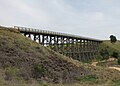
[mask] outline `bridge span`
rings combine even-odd
[[[14,28],[19,30],[21,34],[22,34],[27,37],[28,37],[44,46],[48,47],[55,51],[60,53],[61,54],[65,55],[69,57],[73,57],[71,58],[82,61],[91,60],[95,59],[95,58],[99,53],[99,44],[103,41],[101,40],[90,38],[84,37],[70,34],[55,32],[52,31],[42,30],[35,29],[23,27],[14,26]]]

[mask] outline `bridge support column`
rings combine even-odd
[[[55,51],[65,55],[69,57],[73,57],[71,58],[84,61],[94,59],[99,52],[99,48],[98,48],[101,41],[92,39],[88,39],[81,37],[67,34],[61,33],[52,32],[41,30],[33,30],[32,28],[32,31],[29,27],[28,29],[24,28],[18,27],[18,29],[24,36],[28,37],[37,42],[43,45],[44,46],[48,46]]]

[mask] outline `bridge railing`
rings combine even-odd
[[[49,34],[60,35],[67,36],[71,36],[71,34],[63,33],[51,31],[43,30],[34,29],[30,28],[20,27],[14,26],[14,28],[19,30],[22,31],[26,31],[27,33],[27,31],[31,32],[42,33]]]

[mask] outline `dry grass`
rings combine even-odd
[[[81,77],[79,82],[78,80],[78,83],[68,84],[62,85],[64,84],[40,84],[35,80],[34,79],[32,83],[25,83],[25,81],[8,81],[4,80],[4,74],[5,76],[4,72],[0,71],[0,86],[120,86],[119,77],[120,79],[120,72],[113,70],[108,69],[103,67],[104,68],[100,67],[95,67],[91,65],[86,63],[87,64],[84,64],[76,60],[74,60],[70,58],[64,56],[57,53],[56,53],[48,48],[43,48],[45,47],[41,46],[25,37],[20,35],[20,34],[12,32],[8,31],[10,30],[5,30],[1,29],[0,32],[0,37],[2,42],[3,39],[3,42],[7,42],[5,46],[4,45],[3,49],[12,48],[18,50],[18,52],[21,48],[22,51],[26,51],[26,53],[29,49],[29,51],[34,53],[35,52],[36,55],[36,53],[38,49],[36,49],[34,48],[38,48],[38,45],[41,50],[42,48],[42,51],[40,51],[43,55],[43,52],[45,56],[43,57],[47,59],[47,55],[48,57],[51,53],[55,53],[53,54],[57,56],[54,57],[57,58],[65,60],[66,62],[70,62],[71,63],[76,65],[74,66],[81,67],[85,68],[85,70],[92,71],[92,75],[96,75],[94,76],[98,78],[93,79],[93,80],[92,82],[91,78],[86,78],[86,76],[82,78],[84,80],[81,80]],[[15,48],[14,43],[16,43],[17,49],[16,49],[16,46]],[[15,39],[20,39],[16,41]],[[117,46],[119,46],[118,44]],[[19,50],[18,49],[19,48],[20,48]],[[37,50],[35,51],[33,50]],[[94,81],[95,79],[95,83]]]

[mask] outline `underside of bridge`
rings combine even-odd
[[[60,53],[61,54],[65,55],[74,59],[82,61],[87,61],[92,60],[96,58],[97,55],[98,57],[99,51],[99,44],[103,41],[95,39],[94,39],[83,37],[78,36],[69,34],[55,32],[42,30],[33,29],[29,28],[19,27],[15,27],[15,29],[18,29],[21,33],[22,34],[27,37],[28,37],[33,40],[39,43],[44,46],[48,47],[55,51]]]

